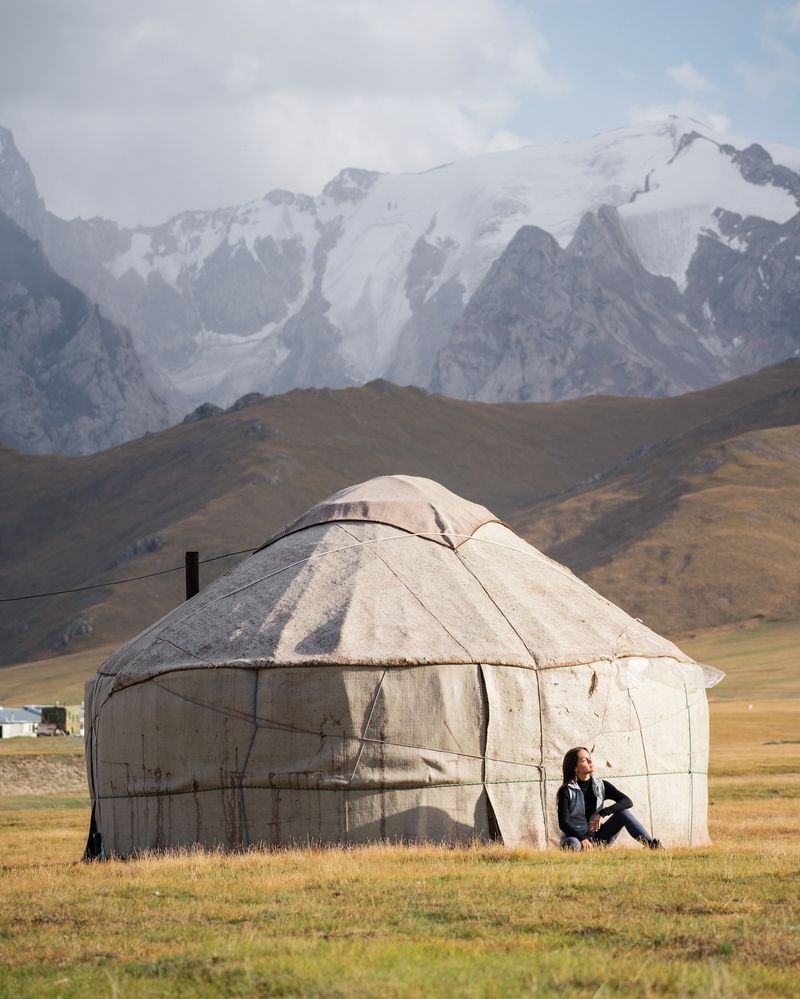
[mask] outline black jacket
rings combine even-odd
[[[576,778],[568,784],[560,787],[557,795],[558,817],[559,826],[564,836],[574,837],[580,840],[589,838],[589,821],[594,814],[605,816],[632,807],[632,800],[609,782],[593,775],[589,781],[579,783]],[[606,799],[611,799],[615,804],[608,806],[603,806]]]

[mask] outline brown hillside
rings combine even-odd
[[[747,431],[738,415],[727,424],[744,432],[727,437],[721,435],[723,424],[716,421],[652,451],[593,484],[554,501],[541,503],[511,519],[516,529],[551,556],[571,566],[588,583],[656,629],[670,634],[749,619],[791,616],[800,611],[800,394],[775,399],[759,410],[765,423],[795,420],[794,424]]]
[[[750,427],[758,428],[771,399],[800,385],[800,363],[789,362],[706,391],[668,399],[595,397],[552,404],[485,405],[452,400],[378,382],[355,390],[291,392],[239,411],[172,428],[102,453],[79,458],[24,455],[0,448],[0,596],[10,596],[106,582],[181,565],[186,548],[199,548],[202,557],[254,547],[309,506],[343,486],[380,474],[398,472],[429,476],[511,520],[534,501],[616,466],[637,449],[679,437],[710,421],[733,418],[751,406]],[[0,661],[7,662],[123,641],[178,603],[184,594],[181,572],[140,582],[37,600],[0,604]],[[203,583],[232,563],[224,560],[203,567]]]

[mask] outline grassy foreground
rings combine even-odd
[[[108,996],[557,996],[720,996],[796,995],[800,925],[798,869],[793,817],[800,795],[800,783],[793,777],[787,802],[785,778],[779,795],[745,795],[725,789],[712,808],[717,843],[710,848],[652,854],[632,849],[570,857],[554,851],[539,854],[485,846],[468,849],[373,847],[346,850],[294,851],[227,856],[196,853],[93,865],[75,863],[86,829],[86,810],[65,799],[48,811],[41,800],[2,813],[4,861],[0,878],[4,903],[0,926],[3,995]]]
[[[790,631],[697,637],[712,654],[701,657],[730,670],[725,684],[712,693],[712,761],[709,818],[712,847],[651,853],[635,848],[573,856],[480,846],[455,850],[429,846],[254,852],[233,856],[197,853],[88,865],[78,863],[89,821],[86,794],[15,794],[0,798],[0,996],[315,996],[322,997],[693,996],[702,997],[797,996],[800,977],[800,866],[796,834],[800,792],[800,688]],[[11,740],[1,758],[38,750],[43,764],[77,752],[73,740]],[[721,696],[729,681],[736,697]],[[725,662],[714,651],[727,646]]]
[[[73,865],[74,850],[85,829],[85,816],[73,809],[48,815],[56,829],[25,833],[23,813],[6,814],[6,843],[12,850],[4,868],[3,995],[119,996],[357,996],[682,995],[703,996],[796,995],[798,968],[797,858],[788,821],[780,825],[781,803],[759,809],[761,820],[779,823],[771,837],[750,843],[727,837],[713,848],[656,855],[621,850],[574,859],[554,852],[535,854],[485,847],[466,849],[372,847],[354,850],[298,851],[230,857],[198,854],[87,866]]]

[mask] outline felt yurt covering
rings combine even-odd
[[[195,844],[232,849],[257,845],[498,839],[508,844],[542,847],[559,841],[555,804],[564,752],[573,745],[589,746],[601,774],[630,793],[636,814],[665,844],[707,843],[708,670],[594,591],[565,568],[533,548],[486,510],[427,479],[387,475],[341,491],[315,507],[226,574],[117,651],[87,685],[87,765],[93,812],[89,852],[116,855]]]

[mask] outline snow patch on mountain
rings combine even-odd
[[[786,190],[770,185],[759,186],[747,182],[732,158],[713,141],[699,137],[686,145],[671,161],[656,168],[648,177],[648,190],[620,208],[619,213],[628,236],[646,269],[655,274],[671,278],[682,291],[686,288],[688,267],[696,249],[699,234],[715,230],[715,209],[724,208],[745,217],[752,215],[780,223],[788,221],[799,209],[794,197]]]
[[[272,335],[277,326],[272,322],[251,336],[245,338],[202,330],[197,336],[198,351],[193,360],[177,372],[177,378],[189,398],[229,398],[257,390],[257,386],[263,385],[263,371],[279,367],[287,358],[290,352]],[[244,393],[238,393],[241,386],[246,386]]]
[[[643,187],[645,177],[675,154],[686,123],[672,120],[625,128],[577,142],[487,154],[417,174],[379,176],[366,195],[347,214],[342,236],[330,253],[321,292],[330,303],[330,322],[348,333],[342,346],[357,381],[381,376],[393,356],[402,328],[412,315],[404,282],[414,246],[421,237],[444,254],[443,264],[425,292],[426,301],[456,277],[462,287],[464,304],[472,296],[492,265],[522,225],[536,225],[551,233],[564,248],[573,237],[584,214],[605,204],[622,205]],[[329,206],[323,205],[319,214],[329,218]]]

